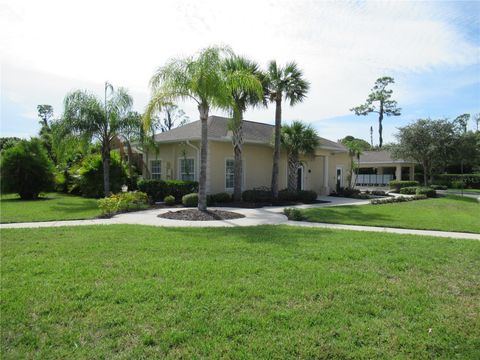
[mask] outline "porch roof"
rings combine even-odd
[[[359,166],[373,165],[384,164],[391,164],[392,166],[400,164],[414,164],[415,162],[410,160],[398,159],[393,159],[389,150],[382,150],[380,151],[366,151],[360,155]]]

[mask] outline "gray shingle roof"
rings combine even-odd
[[[173,142],[191,140],[199,140],[201,137],[201,126],[200,119],[177,128],[175,128],[167,132],[156,134],[154,139],[158,142]],[[269,124],[262,123],[244,120],[243,128],[244,132],[244,143],[251,143],[272,144],[274,126]],[[231,131],[229,131],[228,123],[229,119],[217,116],[210,116],[208,119],[208,136],[209,140],[226,141],[231,141]],[[337,151],[346,151],[344,146],[336,142],[331,141],[327,139],[319,137],[321,148]]]
[[[383,163],[411,163],[413,162],[401,159],[392,159],[390,151],[386,150],[382,150],[380,151],[366,151],[360,155],[360,165],[370,164]]]

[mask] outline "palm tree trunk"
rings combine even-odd
[[[298,175],[299,162],[298,157],[292,154],[288,154],[288,190],[291,191],[297,191]]]
[[[201,133],[200,170],[199,181],[198,204],[198,210],[203,211],[207,210],[206,188],[207,174],[207,160],[208,152],[207,154],[208,144],[208,114],[209,110],[207,105],[203,104],[199,104],[198,109],[200,114],[201,126]]]
[[[107,197],[110,195],[110,178],[109,174],[110,166],[110,150],[108,145],[104,144],[102,151],[103,176],[104,182],[104,196]]]
[[[239,115],[238,123],[234,124],[232,140],[234,149],[234,158],[235,156],[234,165],[234,201],[241,201],[242,184],[243,174],[243,161],[242,156],[243,134],[243,113],[240,112]]]
[[[279,183],[278,178],[279,174],[280,152],[280,147],[281,119],[282,113],[281,104],[282,98],[280,93],[276,99],[275,122],[274,152],[273,157],[272,179],[271,186],[272,195],[274,200],[278,200]]]
[[[384,113],[383,107],[383,103],[381,100],[380,104],[379,117],[379,148],[381,148],[383,144],[383,139],[382,135],[383,131],[383,127],[382,123],[383,119],[383,111]]]

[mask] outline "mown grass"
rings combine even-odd
[[[301,211],[306,220],[312,222],[317,222],[347,224],[391,227],[465,232],[480,233],[480,202],[473,198],[448,195],[450,196],[400,203],[377,205],[342,206],[306,209]]]
[[[1,346],[3,359],[32,358],[46,359],[107,358],[129,359],[150,358],[227,358],[284,359],[288,358],[331,359],[375,358],[420,359],[445,358],[476,359],[480,358],[480,241],[471,241],[400,235],[267,226],[229,229],[159,228],[141,226],[114,225],[82,227],[2,230],[1,247]]]
[[[21,199],[15,194],[0,195],[0,223],[32,222],[62,220],[88,219],[94,218],[100,215],[96,199],[83,198],[83,197],[57,193],[48,193],[39,199],[27,201]]]

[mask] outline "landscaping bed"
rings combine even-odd
[[[158,215],[158,217],[163,218],[175,220],[196,221],[204,221],[227,220],[236,219],[245,217],[244,215],[233,212],[220,210],[211,210],[201,211],[197,209],[184,209],[186,210],[171,211]]]

